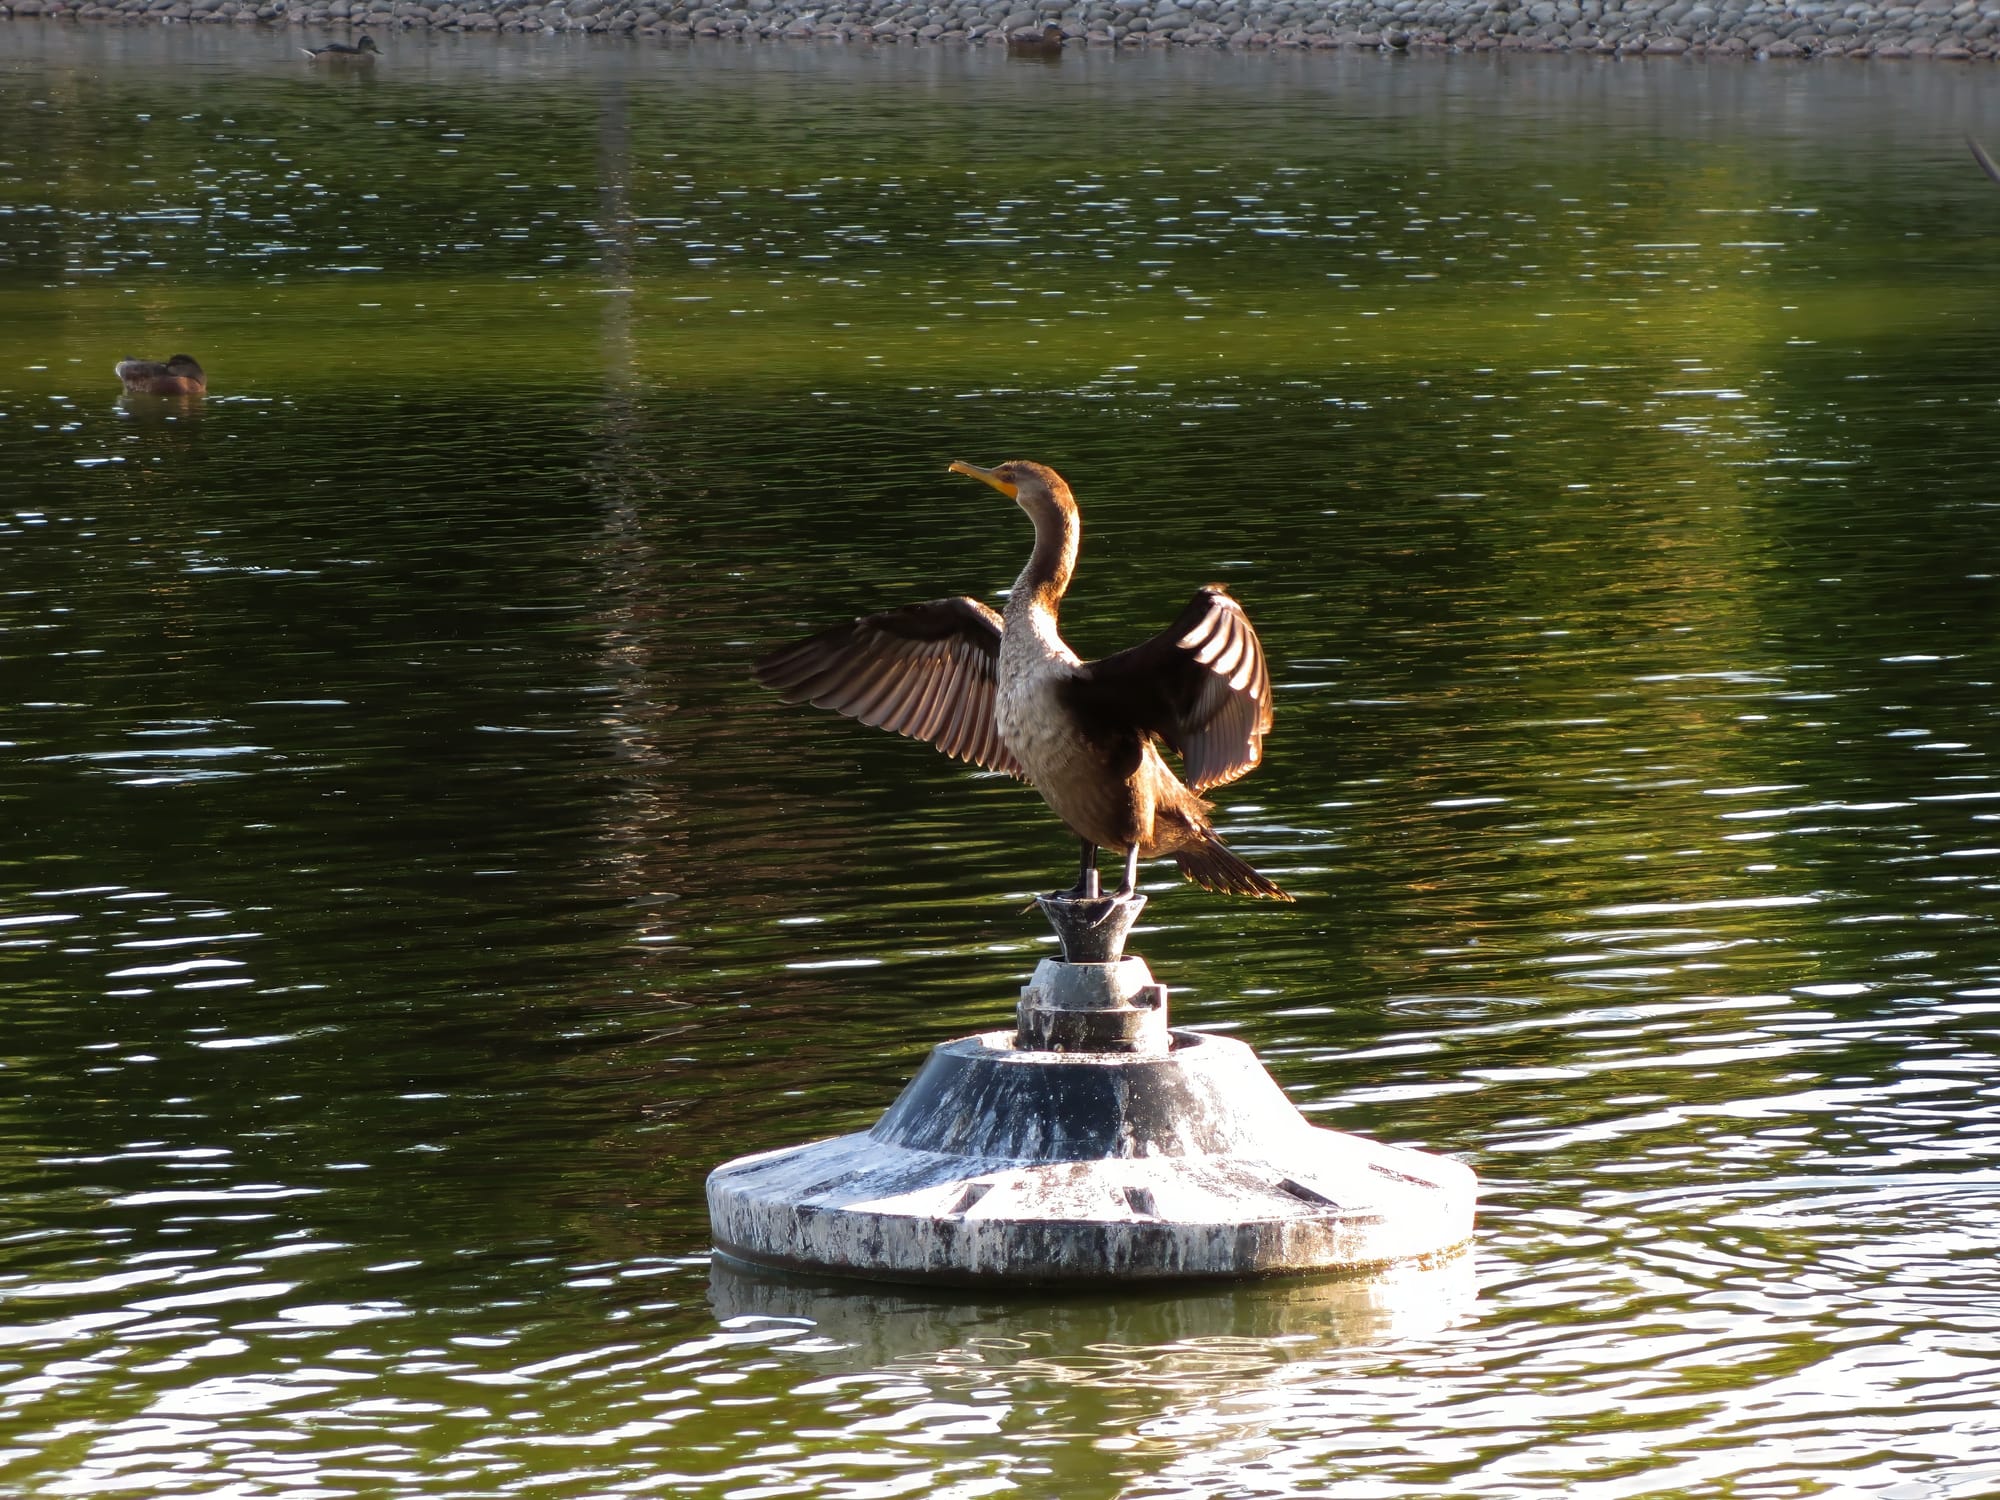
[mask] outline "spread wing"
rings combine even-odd
[[[1196,793],[1235,780],[1254,768],[1261,760],[1261,740],[1273,724],[1268,668],[1258,637],[1239,603],[1217,584],[1203,587],[1164,632],[1132,649],[1089,663],[1067,689],[1071,706],[1086,727],[1106,733],[1135,726],[1157,736],[1183,757],[1185,783]]]
[[[952,757],[1025,779],[1023,769],[1000,739],[994,714],[1002,617],[979,600],[958,596],[863,616],[775,652],[754,664],[754,677],[790,702],[807,701],[866,723],[930,743]]]

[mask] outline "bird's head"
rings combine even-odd
[[[358,39],[357,50],[362,52],[379,54],[379,48],[371,36],[364,34]]]
[[[184,354],[174,354],[165,364],[169,373],[179,376],[201,377],[203,372],[197,361],[191,356]]]
[[[950,464],[948,472],[966,475],[979,480],[1012,499],[1033,518],[1046,511],[1074,512],[1075,504],[1066,482],[1054,470],[1043,464],[1025,460],[1010,460],[989,470],[959,459]]]

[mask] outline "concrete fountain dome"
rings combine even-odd
[[[942,1043],[872,1130],[740,1158],[712,1172],[707,1193],[717,1251],[752,1264],[878,1280],[1034,1284],[1218,1279],[1366,1270],[1442,1260],[1471,1237],[1477,1179],[1462,1162],[1313,1126],[1291,1103],[1245,1043],[1168,1026],[1166,990],[1122,944],[1146,897],[1134,896],[1039,898],[1063,942],[1063,958],[1042,960],[1019,996],[1015,1028]]]

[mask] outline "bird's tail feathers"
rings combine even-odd
[[[1185,877],[1211,891],[1292,902],[1294,898],[1227,848],[1213,832],[1206,832],[1203,843],[1176,852],[1173,857]]]

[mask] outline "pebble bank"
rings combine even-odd
[[[1619,56],[1977,60],[2000,56],[2000,0],[1918,0],[1912,5],[1865,0],[1534,0],[692,0],[167,0],[0,0],[0,16],[61,18],[113,24],[190,23],[291,26],[307,41],[335,39],[368,30],[390,49],[394,32],[410,29],[550,34],[576,32],[749,41],[814,41],[882,45],[1001,45],[1055,23],[1063,30],[1063,49],[1189,47],[1249,50],[1580,51]]]

